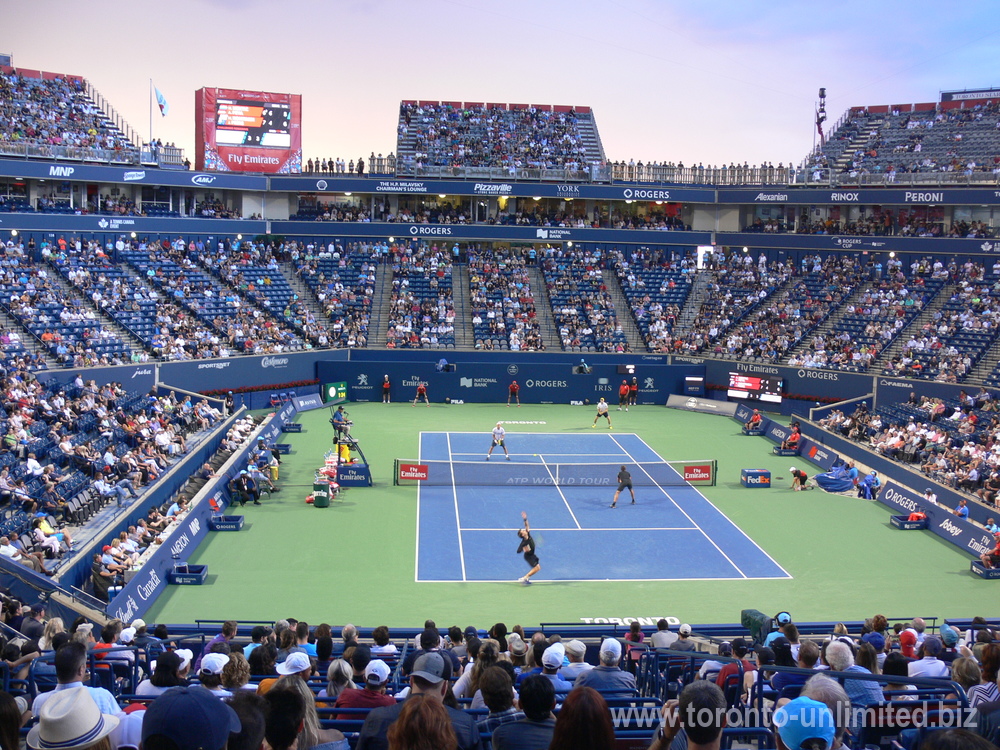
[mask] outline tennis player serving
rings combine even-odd
[[[631,495],[631,504],[635,504],[635,497],[631,475],[626,466],[622,465],[617,477],[619,484],[614,496],[611,506],[612,509],[616,508],[617,501],[621,491],[627,488]]]
[[[518,554],[523,553],[524,559],[530,567],[529,572],[524,576],[518,579],[518,582],[524,584],[530,584],[532,576],[539,572],[540,568],[539,560],[535,552],[535,542],[531,536],[527,513],[522,511],[521,514],[524,526],[518,530],[518,535],[521,540],[516,552]]]
[[[609,429],[613,429],[609,412],[609,406],[602,396],[597,404],[597,411],[592,428],[595,428],[599,418],[604,417],[607,421]]]
[[[511,460],[505,444],[505,430],[502,426],[502,422],[498,422],[492,432],[492,443],[485,460],[489,461],[494,448],[498,446],[502,448],[505,454],[506,460]]]

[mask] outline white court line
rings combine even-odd
[[[461,532],[461,524],[459,510],[457,486],[455,482],[453,463],[451,467],[452,481],[452,486],[454,502],[456,522],[456,530],[458,541],[462,574],[462,581],[466,581],[466,567],[464,557],[464,550]],[[451,437],[446,432],[449,455],[449,462],[451,455]]]
[[[575,578],[543,579],[534,581],[532,585],[557,585],[563,583],[629,583],[652,582],[701,582],[716,581],[759,580],[770,581],[777,580],[773,577],[754,577],[744,576],[743,578],[729,577],[663,578]],[[516,585],[518,581],[509,579],[471,579],[466,583],[487,583],[491,584],[500,583]],[[424,579],[416,582],[421,583],[443,583],[452,584],[460,582],[456,579]]]
[[[578,530],[583,530],[571,507],[566,497],[558,483],[549,466],[545,461],[543,457],[541,462],[549,475],[553,480],[554,485],[557,490],[573,520],[576,525]]]
[[[716,506],[694,485],[689,485],[689,488],[693,490],[707,503],[727,521],[752,544],[789,578],[793,578],[777,561],[758,544]],[[651,451],[655,452],[639,435],[633,435]]]
[[[744,578],[748,577],[719,546],[680,506],[666,491],[663,487],[656,483],[652,476],[642,468],[640,463],[636,461],[622,445],[617,440],[615,436],[611,436],[613,441],[624,451],[631,461],[645,473],[668,499],[683,513],[688,520],[698,528],[704,536],[717,550],[740,574]]]
[[[692,527],[637,527],[633,528],[625,527],[604,527],[589,529],[577,529],[581,531],[590,531],[603,533],[609,531],[702,531],[697,526]],[[511,532],[516,532],[519,528],[489,528],[463,527],[461,531]],[[546,532],[551,531],[576,531],[568,527],[536,528],[532,527],[532,531]]]

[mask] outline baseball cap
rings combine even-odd
[[[741,637],[737,637],[732,640],[732,648],[735,655],[739,657],[745,656],[749,649],[749,645],[746,639]]]
[[[914,657],[914,650],[917,640],[917,636],[915,631],[909,628],[902,630],[899,636],[899,640],[902,654],[908,657]]]
[[[790,467],[789,471],[794,473],[797,470],[796,467],[792,466],[793,467]]]
[[[241,731],[241,722],[233,709],[210,691],[200,686],[174,687],[155,699],[146,710],[142,727],[142,740],[144,744],[150,737],[160,735],[173,741],[180,750],[220,750],[228,743],[230,733]]]
[[[685,623],[680,626],[678,630],[678,633],[683,636],[687,636],[691,635],[692,629],[690,625]]]
[[[863,635],[861,641],[868,643],[878,652],[883,650],[885,646],[885,638],[880,632],[871,632]]]
[[[718,647],[718,654],[721,656],[731,656],[733,651],[732,643],[725,641],[720,643]]]
[[[386,662],[380,659],[376,659],[369,662],[364,671],[366,683],[375,686],[383,685],[388,679],[390,675],[390,670]]]
[[[604,654],[606,653],[614,656],[617,658],[621,658],[622,649],[621,644],[617,639],[611,638],[607,638],[601,643],[600,650],[600,654]]]
[[[217,675],[221,674],[229,660],[228,656],[220,653],[209,653],[202,658],[201,665],[201,671]]]
[[[32,605],[30,611],[33,613],[40,613],[45,611],[46,607],[44,603],[39,602]]]
[[[110,545],[104,545],[102,548],[102,552],[108,552],[112,549]],[[32,608],[32,611],[34,611],[34,608]]]
[[[433,684],[437,684],[450,677],[451,670],[450,663],[438,652],[426,652],[416,659],[413,671],[411,674]]]
[[[563,664],[563,660],[565,655],[565,648],[560,641],[547,647],[543,653],[542,658],[542,665],[549,668],[556,669],[560,668]]]
[[[119,636],[119,641],[124,644],[131,644],[134,640],[136,632],[135,627],[130,627],[122,630]]]
[[[136,619],[131,623],[131,627],[137,631],[142,628],[146,627],[146,622],[141,619]]]
[[[523,656],[527,650],[526,644],[518,633],[512,633],[507,636],[508,649],[512,655],[519,656]]]
[[[941,639],[936,636],[926,636],[923,643],[923,651],[926,656],[936,657],[943,651],[943,645]]]
[[[790,623],[792,620],[790,614],[787,612],[779,612],[776,616],[776,620],[779,625],[784,625]]]
[[[478,636],[478,631],[475,627],[470,625],[465,628],[464,633],[465,636]]]
[[[281,675],[287,675],[296,674],[307,669],[311,669],[312,665],[308,655],[303,652],[293,652],[286,657],[285,661],[276,665],[276,671]]]
[[[773,724],[786,747],[795,749],[800,748],[807,740],[819,739],[825,742],[825,747],[829,747],[835,736],[835,725],[833,715],[825,704],[806,697],[798,697],[780,708],[773,714]]]
[[[569,640],[565,645],[565,651],[569,654],[579,657],[583,657],[586,653],[586,647],[584,643],[577,639]]]

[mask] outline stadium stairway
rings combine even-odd
[[[561,348],[561,340],[553,318],[551,301],[540,266],[530,264],[527,268],[529,276],[530,284],[535,301],[536,315],[538,322],[541,339],[546,350],[555,351]]]
[[[622,328],[631,351],[636,352],[646,351],[645,342],[631,312],[631,307],[622,289],[621,282],[616,273],[607,269],[603,269],[603,277],[614,306],[617,319]]]
[[[384,348],[387,341],[387,332],[389,316],[389,303],[392,293],[392,271],[391,266],[381,265],[378,270],[372,303],[372,309],[369,327],[369,348]]]
[[[701,307],[708,295],[708,286],[716,280],[716,273],[702,270],[696,273],[692,288],[686,301],[678,317],[678,329],[682,331],[689,331],[696,321]]]
[[[455,348],[460,349],[473,349],[475,342],[470,305],[470,281],[468,265],[462,264],[454,264],[452,268],[452,295],[455,314]]]
[[[970,374],[965,380],[965,382],[985,383],[992,372],[1000,361],[1000,339],[998,339],[987,351],[975,366]]]
[[[865,147],[872,139],[876,138],[884,120],[880,119],[869,122],[860,129],[858,133],[852,138],[847,147],[836,160],[834,167],[837,172],[846,170],[852,163],[855,155],[857,151]]]
[[[294,293],[298,295],[299,301],[304,304],[307,309],[314,314],[317,320],[326,323],[330,320],[325,313],[313,289],[306,284],[289,263],[279,263],[279,270],[282,276],[288,283]]]
[[[592,111],[589,114],[577,114],[577,125],[580,137],[587,154],[587,159],[589,163],[604,163],[606,159],[596,122]]]
[[[916,318],[900,332],[890,346],[886,348],[878,358],[874,361],[869,369],[870,372],[881,372],[892,359],[901,353],[904,345],[912,333],[918,332],[923,325],[931,320],[935,312],[941,310],[949,300],[954,287],[946,284]]]

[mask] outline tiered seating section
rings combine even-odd
[[[945,173],[972,178],[979,176],[986,178],[1000,170],[996,157],[1000,150],[1000,105],[995,101],[968,101],[960,108],[961,102],[931,103],[900,107],[876,107],[852,110],[850,117],[830,138],[820,153],[811,160],[810,168],[827,169],[852,177],[869,174],[881,176],[890,183],[896,175]],[[837,166],[852,139],[867,132],[875,131],[854,154],[852,159]]]
[[[387,339],[387,348],[424,348],[439,349],[455,347],[455,310],[453,297],[452,258],[449,250],[422,242],[414,246],[399,244],[392,246],[392,288]]]
[[[452,166],[555,169],[563,167],[575,169],[602,159],[599,154],[588,153],[578,126],[578,113],[573,107],[564,107],[448,102],[405,102],[401,104],[397,150],[401,154],[413,150],[416,167],[448,167]]]
[[[138,151],[119,129],[113,125],[87,95],[83,79],[73,76],[63,76],[35,71],[16,71],[7,67],[0,71],[0,153],[35,156],[122,162],[137,161]]]
[[[789,359],[789,364],[811,367],[857,371],[866,371],[937,295],[944,284],[943,278],[927,278],[920,276],[907,280],[900,271],[890,278],[867,284],[860,297],[849,306],[827,335],[813,337],[808,350]]]
[[[912,335],[904,345],[902,355],[887,364],[886,374],[899,374],[904,376],[934,379],[941,382],[959,382],[964,380],[1000,335],[1000,297],[995,286],[1000,279],[996,273],[984,279],[982,266],[970,264],[970,268],[963,272],[964,279],[960,281],[935,319],[930,321]]]
[[[346,748],[382,740],[386,721],[366,722],[372,703],[357,697],[364,681],[356,675],[374,658],[388,666],[384,694],[404,702],[412,664],[424,652],[412,645],[414,635],[439,638],[447,660],[459,664],[450,674],[453,722],[478,723],[476,746],[499,736],[497,728],[524,715],[490,714],[468,673],[474,668],[468,650],[482,648],[482,660],[498,660],[517,685],[530,693],[528,680],[544,680],[530,651],[557,642],[583,647],[582,665],[574,662],[557,670],[553,732],[562,733],[566,721],[573,721],[572,734],[591,732],[608,738],[601,746],[658,747],[657,734],[667,702],[693,703],[687,726],[718,747],[776,747],[775,736],[824,735],[807,746],[822,747],[832,735],[840,747],[879,747],[881,741],[905,741],[909,731],[929,738],[921,747],[988,747],[996,706],[990,702],[996,687],[968,674],[993,673],[997,646],[995,620],[915,618],[892,622],[880,614],[862,621],[772,624],[770,618],[753,628],[730,625],[695,625],[681,648],[675,632],[640,622],[624,638],[620,629],[583,626],[514,629],[519,642],[530,644],[528,658],[512,653],[503,622],[465,635],[431,628],[429,633],[383,626],[361,633],[353,624],[339,628],[290,619],[275,622],[273,628],[256,626],[253,645],[249,641],[250,626],[227,620],[217,636],[217,626],[151,624],[113,620],[101,630],[88,660],[88,685],[108,690],[120,707],[129,706],[115,718],[139,728],[150,705],[177,714],[183,710],[150,681],[151,663],[169,649],[192,663],[208,654],[222,654],[222,676],[184,676],[180,684],[221,684],[221,700],[241,703],[242,721],[270,730],[287,717],[230,696],[247,691],[274,698],[280,691],[302,691],[307,697],[303,733],[330,729],[328,745]],[[55,650],[46,650],[3,674],[5,690],[30,700],[55,688],[51,667]],[[801,712],[789,710],[787,723],[773,713],[776,702],[801,695],[814,699]],[[599,645],[615,640],[623,656],[594,673]],[[6,634],[13,637],[22,623],[17,599],[4,600]],[[306,654],[306,675],[277,679],[295,653]],[[47,637],[69,640],[70,632],[57,621]],[[603,690],[581,686],[604,672]],[[529,722],[534,737],[541,735],[540,722]],[[806,652],[798,661],[793,655],[796,645]],[[190,663],[178,670],[187,675]]]
[[[0,277],[0,307],[23,325],[28,332],[47,348],[54,360],[66,366],[89,366],[126,363],[130,358],[130,347],[103,325],[97,313],[80,299],[66,298],[61,289],[52,284],[48,277],[49,270],[24,261],[19,269],[9,268]]]
[[[300,263],[296,271],[316,295],[329,322],[326,330],[318,333],[317,345],[338,348],[367,346],[373,294],[377,280],[377,269],[379,260],[378,249],[373,252],[360,243],[351,243],[346,250],[339,245]]]
[[[475,343],[475,348],[484,350],[507,349],[514,351],[539,351],[544,349],[528,268],[527,253],[511,250],[485,251],[469,250],[469,262],[471,309]]]
[[[542,268],[555,322],[563,349],[575,352],[627,352],[630,347],[619,323],[613,302],[604,281],[603,259],[599,251],[581,250],[554,253],[542,260]]]
[[[626,299],[631,307],[632,314],[649,351],[667,352],[671,349],[679,315],[690,293],[692,276],[695,270],[694,260],[689,257],[674,261],[667,256],[665,251],[651,251],[641,249],[630,253],[616,252],[611,253],[611,260]]]

